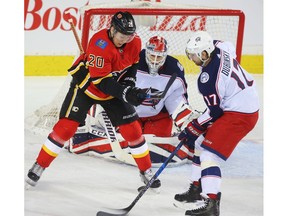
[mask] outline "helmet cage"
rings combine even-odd
[[[155,36],[151,38],[150,39],[146,44],[146,49],[145,53],[146,57],[145,57],[147,65],[148,65],[149,71],[151,75],[157,75],[158,73],[159,68],[162,67],[166,60],[168,51],[167,41],[162,37],[156,36]]]

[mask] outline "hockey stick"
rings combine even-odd
[[[105,125],[105,129],[108,139],[109,139],[111,148],[117,159],[125,163],[136,166],[136,163],[134,159],[131,154],[129,154],[123,150],[117,138],[116,132],[114,127],[111,122],[106,112],[103,109],[102,113],[102,117]]]
[[[113,126],[110,120],[105,111],[104,112],[103,110],[102,115],[105,125],[105,129],[108,137],[110,141],[111,148],[116,158],[128,164],[134,165],[135,167],[136,163],[132,156],[124,151],[121,147],[116,136],[115,128]],[[70,14],[69,11],[65,11],[66,16],[67,14],[69,24],[70,24],[72,30],[78,46],[81,54],[82,54],[85,52],[81,43],[75,27]]]
[[[129,212],[135,205],[140,199],[143,195],[150,187],[157,178],[162,172],[168,164],[172,159],[177,152],[182,146],[184,143],[184,141],[182,140],[175,149],[161,166],[154,175],[149,181],[144,188],[140,190],[139,194],[137,196],[128,207],[121,209],[110,209],[111,211],[111,213],[103,211],[100,211],[96,213],[96,216],[124,216],[128,214]]]
[[[166,95],[169,89],[175,80],[177,76],[177,74],[175,73],[173,73],[166,85],[164,91],[160,95],[156,93],[157,94],[152,95],[154,94],[149,95],[148,99],[163,99]]]
[[[75,38],[80,51],[80,54],[83,54],[84,52],[84,51],[83,47],[81,43],[78,35],[74,24],[72,20],[71,15],[69,11],[65,11],[65,15],[67,15],[69,24],[70,24],[71,28]]]

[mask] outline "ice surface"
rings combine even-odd
[[[141,184],[137,168],[132,166],[110,161],[100,158],[72,154],[64,149],[49,168],[45,170],[37,186],[24,191],[24,216],[95,216],[96,212],[106,207],[111,208],[126,208],[138,195],[137,189]],[[263,140],[258,138],[262,136],[262,127],[258,127],[257,131],[239,144],[227,162],[223,162],[222,167],[223,180],[222,186],[221,216],[263,216]],[[174,207],[172,203],[175,194],[186,190],[188,186],[189,164],[177,167],[166,168],[160,176],[162,186],[159,195],[148,190],[130,212],[130,216],[171,216],[184,215],[185,211]],[[25,77],[25,117],[37,108],[50,102],[65,79],[64,77]],[[23,183],[27,172],[34,162],[45,138],[44,136],[37,135],[25,130],[24,163]],[[260,82],[262,86],[262,76]]]

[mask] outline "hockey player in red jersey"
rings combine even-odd
[[[89,42],[86,52],[79,57],[68,71],[73,77],[67,94],[62,105],[58,122],[54,126],[52,131],[42,146],[35,163],[28,172],[26,182],[32,186],[36,185],[43,172],[59,154],[65,144],[74,134],[79,126],[85,124],[86,115],[91,106],[98,104],[103,107],[114,126],[119,128],[121,135],[128,141],[131,153],[139,169],[141,180],[146,184],[152,176],[151,163],[148,146],[142,133],[137,114],[134,107],[140,105],[148,96],[144,90],[135,87],[135,79],[141,46],[141,39],[135,34],[136,26],[133,16],[128,12],[118,11],[112,18],[110,28],[101,30],[93,35]],[[160,180],[156,179],[151,186],[151,188],[157,188],[161,186]]]
[[[251,75],[237,62],[235,53],[229,44],[221,41],[214,41],[208,33],[204,31],[199,31],[194,33],[188,42],[186,48],[186,53],[188,58],[201,68],[200,74],[198,78],[198,88],[207,106],[206,111],[196,119],[190,122],[178,137],[179,139],[195,145],[195,153],[192,162],[191,184],[188,191],[184,193],[175,195],[174,199],[182,203],[189,202],[194,202],[198,200],[203,200],[203,204],[191,210],[187,210],[185,215],[198,216],[220,216],[221,176],[220,162],[227,160],[241,139],[247,135],[252,130],[256,124],[258,119],[259,101],[255,81]]]

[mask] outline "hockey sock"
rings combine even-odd
[[[149,151],[148,146],[145,140],[138,145],[130,146],[130,150],[133,157],[140,171],[145,171],[152,167]]]
[[[47,139],[44,144],[43,144],[41,149],[37,158],[37,163],[41,166],[45,168],[49,166],[52,161],[56,158],[62,149],[62,148],[64,145],[65,141],[61,140],[58,139],[58,142],[55,138],[55,132],[51,132],[53,133],[50,133]]]
[[[198,181],[194,181],[192,184],[196,186],[199,186],[200,185]]]
[[[135,121],[128,124],[122,125],[119,126],[119,130],[124,139],[129,142],[128,143],[130,148],[130,151],[140,171],[145,171],[150,168],[151,168],[151,161],[148,146],[143,135],[142,134],[142,130],[139,121]]]
[[[63,118],[65,119],[61,119],[54,125],[53,130],[49,135],[47,139],[43,145],[36,160],[39,165],[45,168],[49,166],[51,163],[58,155],[62,149],[66,141],[70,139],[74,134],[76,131],[79,124],[80,123],[67,119]]]
[[[210,199],[217,199],[217,194],[206,194],[208,195]]]

